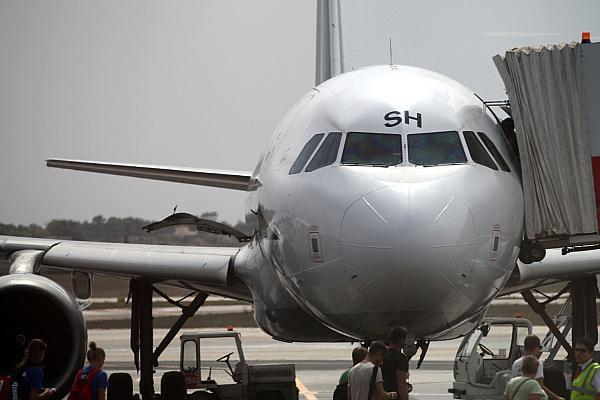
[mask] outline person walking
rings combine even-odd
[[[533,355],[524,356],[521,365],[522,376],[512,378],[507,384],[504,395],[506,400],[548,400],[548,397],[538,382],[535,378],[539,367],[540,361]]]
[[[338,384],[335,389],[333,395],[333,400],[347,400],[348,383],[348,379],[351,368],[347,368],[340,376]],[[367,355],[367,348],[360,346],[353,349],[352,354],[352,361],[354,366],[364,360]]]
[[[380,341],[375,341],[370,345],[366,358],[355,366],[350,370],[349,377],[348,393],[347,400],[386,400],[397,399],[397,392],[386,392],[383,387],[383,380],[380,366],[382,365],[384,358],[388,351],[386,345]]]
[[[388,347],[389,351],[384,360],[382,367],[382,371],[384,390],[391,392],[397,392],[399,400],[408,400],[408,366],[409,368],[408,358],[402,352],[406,339],[408,333],[407,329],[401,326],[391,328]]]
[[[522,365],[523,361],[526,356],[535,356],[539,362],[538,370],[536,373],[535,378],[538,382],[550,400],[565,400],[553,392],[544,384],[544,370],[542,361],[539,360],[541,353],[541,343],[539,337],[535,335],[530,335],[525,338],[524,343],[525,356],[518,359],[512,364],[512,378],[522,376]]]
[[[102,400],[106,400],[107,376],[106,372],[101,369],[104,364],[106,355],[104,350],[96,346],[96,342],[90,342],[87,354],[88,366],[79,370],[76,376],[74,384],[68,397],[68,400],[81,400],[85,399]]]
[[[593,361],[594,353],[594,342],[587,338],[580,338],[575,341],[575,358],[578,366],[572,385],[571,400],[600,400],[600,373],[597,372],[600,370],[600,364]]]
[[[54,388],[42,388],[44,373],[42,366],[46,354],[47,346],[43,340],[39,339],[33,339],[29,342],[22,361],[17,364],[15,368],[15,374],[18,383],[17,394],[18,400],[41,400],[47,398],[55,392]]]

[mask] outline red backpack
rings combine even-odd
[[[93,400],[94,396],[93,395],[91,386],[96,376],[101,370],[97,368],[93,368],[86,374],[84,374],[82,369],[79,370],[76,376],[74,384],[67,399],[68,400]]]
[[[10,400],[17,399],[17,380],[11,375],[0,375],[0,400]]]

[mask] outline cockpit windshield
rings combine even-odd
[[[417,134],[411,134],[407,136],[409,160],[412,164],[430,166],[430,165],[459,164],[466,163],[467,159],[457,131],[449,131],[447,132],[441,132]]]
[[[402,140],[401,135],[387,134],[363,133],[352,132],[347,134],[341,164],[348,165],[360,165],[379,166],[386,167],[402,163]]]

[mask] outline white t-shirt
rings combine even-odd
[[[354,366],[350,371],[349,376],[349,385],[351,393],[351,400],[367,400],[369,392],[369,388],[374,366],[375,365],[368,361],[364,361]],[[375,383],[383,382],[381,368],[378,368]]]
[[[512,376],[513,378],[522,376],[523,375],[522,370],[522,366],[524,357],[521,357],[513,363],[512,368]],[[537,380],[544,377],[543,369],[543,365],[542,361],[539,361],[539,364],[537,372],[535,378]]]

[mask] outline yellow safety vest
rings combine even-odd
[[[600,368],[600,364],[592,362],[585,368],[577,378],[573,381],[571,395],[571,400],[595,400],[597,397],[597,392],[596,388],[592,384],[592,380],[595,375]]]

